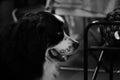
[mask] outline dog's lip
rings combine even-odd
[[[66,61],[68,57],[64,55],[62,55],[55,49],[50,49],[49,52],[49,56],[52,58],[62,62]]]

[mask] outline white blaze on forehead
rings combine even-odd
[[[55,14],[54,15],[56,18],[64,23],[64,19],[60,16]]]

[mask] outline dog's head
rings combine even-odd
[[[52,14],[48,12],[39,12],[35,13],[30,13],[26,14],[21,18],[18,19],[18,23],[22,24],[22,26],[20,26],[21,30],[20,32],[25,32],[24,34],[26,35],[25,39],[29,40],[28,41],[24,40],[28,43],[29,50],[39,51],[38,53],[37,51],[37,55],[40,51],[41,54],[41,49],[43,53],[42,52],[41,56],[45,54],[42,54],[46,51],[46,55],[45,53],[46,58],[51,60],[64,61],[68,59],[66,58],[74,53],[74,52],[78,47],[78,42],[75,40],[74,40],[67,35],[69,33],[66,33],[67,28],[65,27],[65,23],[63,18],[55,14]],[[41,48],[40,50],[38,49]],[[33,53],[35,54],[34,51]],[[43,48],[44,50],[42,50]],[[26,31],[23,31],[24,30]],[[29,35],[31,36],[28,36]],[[36,47],[33,47],[34,46]]]
[[[46,56],[49,60],[55,60],[64,62],[64,61],[68,60],[69,57],[74,54],[76,49],[77,49],[79,44],[78,43],[78,42],[72,39],[67,35],[65,34],[67,33],[63,32],[63,36],[64,36],[62,40],[57,44],[47,49]]]
[[[70,33],[66,33],[65,27],[65,23],[63,18],[57,15],[48,13],[52,18],[53,16],[53,22],[51,17],[50,19],[53,23],[52,27],[49,26],[49,28],[50,28],[47,33],[48,33],[47,36],[48,44],[46,52],[46,54],[45,54],[47,59],[52,60],[62,61],[66,61],[70,56],[74,54],[79,45],[79,44],[76,40],[72,39],[68,34]],[[49,25],[49,23],[47,24]]]

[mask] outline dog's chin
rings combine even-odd
[[[71,55],[61,55],[61,53],[55,49],[49,49],[47,53],[47,55],[48,53],[47,58],[52,61],[62,62],[66,62],[69,58]]]

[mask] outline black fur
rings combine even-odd
[[[45,52],[48,47],[56,44],[60,41],[62,40],[63,36],[63,22],[62,22],[55,18],[52,14],[45,12],[41,12],[37,13],[30,13],[26,14],[21,18],[18,21],[18,22],[11,26],[8,27],[11,29],[8,29],[6,34],[5,35],[1,37],[0,41],[1,43],[0,47],[1,61],[1,67],[2,65],[1,71],[0,71],[2,75],[1,80],[10,80],[8,79],[15,80],[33,80],[42,76],[43,70],[43,64],[45,61]],[[58,35],[57,33],[59,32],[60,34]]]

